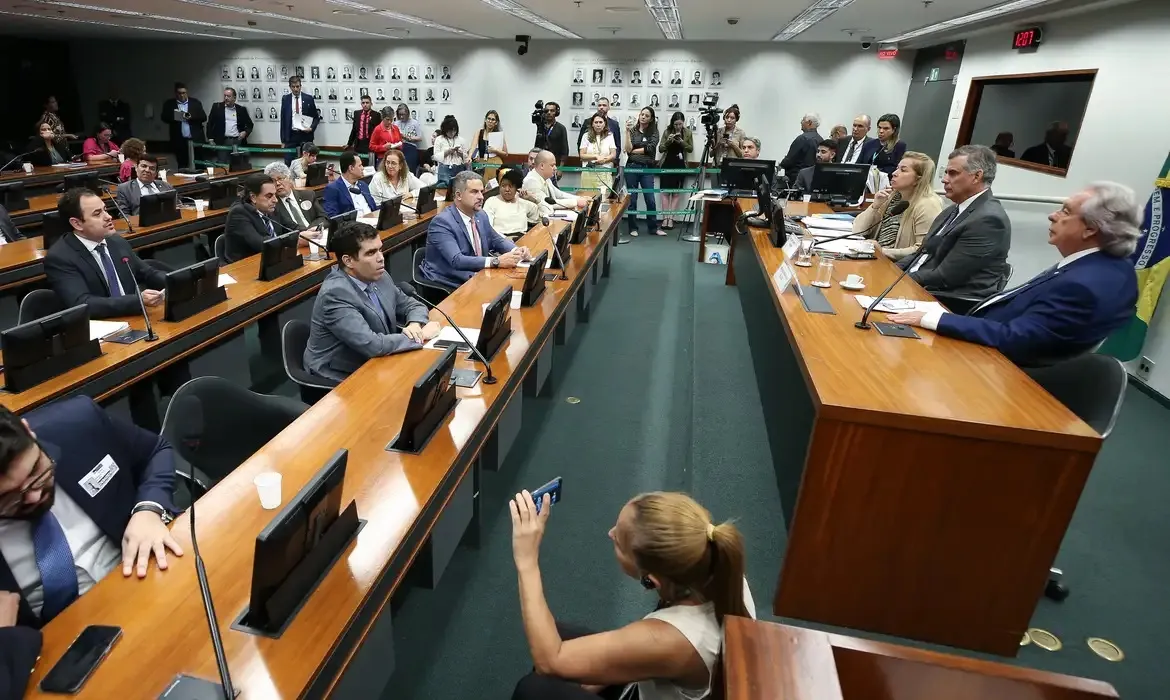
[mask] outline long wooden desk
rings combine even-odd
[[[94,173],[100,176],[116,175],[120,167],[120,163],[115,162],[110,164],[94,165],[85,165],[70,167],[39,166],[34,168],[32,173],[26,173],[22,171],[7,172],[0,175],[0,184],[5,184],[16,181],[22,181],[26,189],[50,187],[61,184],[65,175],[84,173]]]
[[[413,382],[438,358],[435,351],[420,351],[372,359],[198,501],[199,538],[232,676],[241,698],[375,698],[386,688],[394,663],[390,599],[407,573],[438,578],[464,531],[478,520],[477,482],[482,468],[497,469],[518,433],[523,395],[548,377],[555,346],[572,334],[567,325],[588,308],[590,294],[608,264],[624,202],[602,216],[602,229],[574,248],[567,281],[553,280],[535,306],[511,311],[512,334],[491,362],[499,383],[458,390],[459,403],[418,455],[390,452],[384,448],[399,430]],[[113,572],[44,628],[44,648],[26,697],[41,698],[35,686],[87,623],[117,624],[125,634],[78,695],[83,698],[155,698],[179,672],[218,680],[191,555],[173,558],[165,574],[153,569],[145,580],[126,579]],[[286,503],[332,454],[343,447],[349,451],[343,501],[356,500],[359,516],[368,522],[305,603],[280,638],[259,637],[230,628],[248,602],[255,537],[275,514],[261,509],[251,480],[260,470],[279,470]],[[483,305],[504,289],[522,285],[521,271],[485,270],[452,294],[441,306],[462,326],[479,327]],[[520,240],[535,251],[549,248],[549,233],[539,226]],[[176,538],[189,554],[189,523],[183,515],[171,527]],[[493,518],[503,513],[503,503],[486,506]],[[476,367],[462,356],[457,366]]]
[[[921,340],[894,338],[854,327],[864,309],[836,283],[852,272],[864,276],[866,295],[876,295],[901,271],[888,260],[836,262],[833,287],[822,290],[837,314],[808,314],[793,289],[779,295],[772,277],[784,257],[764,230],[753,229],[735,242],[734,272],[745,318],[789,538],[772,610],[778,615],[1010,656],[1016,653],[1102,441],[1098,435],[997,351],[918,329]],[[907,277],[891,296],[929,301],[930,295]],[[805,286],[815,277],[815,268],[794,268]],[[797,214],[804,205],[793,203],[788,214]]]
[[[726,621],[723,656],[725,700],[981,700],[1096,700],[1119,697],[1111,685],[1103,682],[865,640],[801,628],[731,616]]]

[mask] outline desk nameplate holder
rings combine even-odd
[[[164,313],[164,320],[168,322],[180,322],[198,313],[227,300],[226,287],[217,287],[214,291],[204,294],[199,294],[193,299],[173,304],[168,298],[165,302]]]
[[[358,518],[356,503],[352,500],[321,538],[317,544],[294,569],[268,600],[269,619],[282,620],[276,629],[255,627],[249,621],[250,608],[246,607],[232,624],[231,629],[253,635],[279,639],[304,605],[368,521]]]
[[[806,312],[812,313],[836,315],[835,310],[820,288],[809,284],[801,285],[802,293],[798,293],[793,284],[793,293],[797,294]]]
[[[304,257],[298,254],[287,258],[279,260],[273,264],[261,268],[258,279],[267,282],[272,281],[280,277],[304,266]]]

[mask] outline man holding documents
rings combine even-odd
[[[160,115],[163,122],[169,124],[169,139],[171,146],[171,151],[175,156],[179,169],[190,167],[188,147],[190,142],[201,143],[206,140],[204,124],[207,120],[207,115],[202,104],[197,98],[191,97],[185,84],[178,82],[174,84],[175,98],[164,101]]]
[[[940,312],[911,311],[890,315],[890,322],[926,327],[943,335],[994,347],[1020,366],[1046,364],[1089,351],[1131,318],[1137,297],[1137,281],[1132,261],[1128,260],[1140,237],[1140,212],[1131,189],[1112,182],[1097,182],[1068,198],[1060,209],[1050,215],[1049,242],[1061,253],[1062,260],[1022,285],[993,296],[979,304],[966,316]]]
[[[552,180],[556,173],[556,157],[551,151],[543,150],[537,154],[532,168],[523,180],[523,194],[527,199],[538,203],[541,216],[550,216],[555,209],[579,209],[589,204],[591,200],[563,192],[554,185]]]
[[[310,336],[303,357],[305,367],[313,374],[339,382],[354,372],[368,359],[421,348],[424,343],[438,335],[440,325],[429,321],[427,308],[420,302],[407,296],[397,288],[386,270],[380,237],[374,227],[362,222],[346,222],[329,240],[328,249],[336,255],[337,263],[322,284],[313,307]]]
[[[294,152],[285,154],[286,165],[291,162],[303,143],[312,142],[314,132],[320,121],[320,116],[312,97],[301,93],[301,78],[295,75],[289,79],[290,94],[283,95],[280,116],[280,134],[283,147],[287,149],[291,148]]]

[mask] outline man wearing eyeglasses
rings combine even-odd
[[[152,557],[161,571],[168,568],[168,554],[184,554],[167,527],[175,511],[171,496],[175,474],[172,448],[163,438],[133,425],[113,419],[88,397],[80,396],[48,405],[28,414],[24,420],[0,406],[0,592],[0,625],[40,628],[116,568],[125,577],[145,578]],[[20,597],[15,620],[3,613],[13,593]]]

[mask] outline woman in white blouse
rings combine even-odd
[[[539,222],[540,218],[537,204],[520,197],[518,193],[523,185],[523,175],[520,170],[513,168],[504,171],[499,180],[499,194],[488,198],[483,207],[493,228],[499,233],[514,238],[527,232],[530,226]]]
[[[471,153],[464,139],[459,136],[459,125],[454,115],[446,115],[441,123],[439,131],[433,142],[433,159],[438,164],[437,185],[441,188],[445,188],[455,175],[467,169],[471,161]]]
[[[612,188],[612,169],[617,158],[617,150],[614,136],[610,133],[607,118],[598,112],[591,117],[589,129],[582,135],[579,147],[579,154],[583,164],[587,169],[581,173],[581,186],[583,190],[597,189],[600,182]]]
[[[378,170],[370,182],[370,192],[378,206],[389,199],[412,196],[416,195],[417,191],[423,187],[423,183],[410,172],[402,152],[396,149],[389,149]]]

